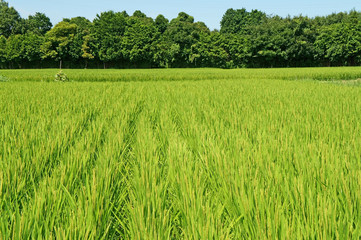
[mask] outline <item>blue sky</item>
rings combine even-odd
[[[245,8],[249,11],[253,9],[257,9],[270,14],[283,16],[306,15],[312,17],[319,15],[323,16],[335,12],[348,11],[354,8],[361,12],[361,0],[299,0],[295,1],[291,0],[227,0],[175,0],[171,1],[163,0],[96,0],[8,0],[9,4],[17,9],[24,18],[36,12],[43,12],[51,19],[54,24],[62,20],[63,16],[69,18],[79,16],[83,16],[91,20],[93,20],[97,13],[108,10],[121,11],[126,10],[130,15],[136,10],[140,10],[149,16],[155,18],[158,14],[162,14],[169,19],[175,18],[179,12],[183,11],[195,17],[195,21],[203,21],[211,30],[220,28],[220,21],[223,15],[228,8]]]

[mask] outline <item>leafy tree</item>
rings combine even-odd
[[[191,16],[184,12],[181,12],[177,15],[179,16],[175,19],[171,21],[175,22],[179,21],[178,22],[190,23],[194,23],[194,17]]]
[[[76,39],[75,37],[77,32],[77,25],[64,21],[57,24],[53,29],[46,33],[45,37],[45,41],[42,47],[43,57],[44,59],[48,58],[53,59],[59,61],[60,68],[62,68],[62,61],[71,59],[74,60],[78,59],[80,55],[80,48],[78,49],[74,48],[74,44]]]
[[[200,35],[203,33],[210,33],[209,29],[204,25],[206,24],[200,22],[194,23],[194,18],[191,16],[181,11],[178,16],[178,17],[172,20],[169,25],[167,29],[164,33],[165,37],[164,38],[165,41],[170,41],[172,45],[170,49],[171,53],[172,59],[168,62],[172,66],[182,67],[189,66],[194,66],[194,63],[192,55],[191,46],[197,43],[200,39]]]
[[[251,25],[256,25],[261,23],[265,20],[267,19],[266,14],[257,10],[252,10],[251,12],[247,12],[245,8],[235,10],[231,8],[227,10],[223,17],[221,21],[221,33],[230,33],[234,34],[239,33],[244,33],[247,31],[247,27]]]
[[[163,68],[163,67],[167,68],[170,67],[170,63],[174,61],[174,55],[179,53],[179,45],[176,45],[176,49],[175,53],[171,51],[173,45],[169,42],[167,40],[166,41],[162,35],[160,38],[155,41],[153,45],[154,47],[153,63],[155,67],[159,67]]]
[[[126,30],[122,39],[122,43],[123,55],[135,66],[145,66],[150,67],[153,60],[153,42],[154,42],[158,32],[156,27],[152,18],[147,18],[146,15],[139,11],[136,11],[132,17],[127,18],[127,26]]]
[[[52,26],[52,24],[49,18],[43,13],[40,13],[38,12],[34,15],[30,15],[27,20],[27,30],[34,33],[42,35],[45,35],[45,33],[51,30]]]
[[[155,20],[155,24],[159,32],[162,34],[165,32],[169,24],[169,20],[162,15],[158,15]]]
[[[146,14],[145,14],[139,10],[137,10],[133,13],[133,17],[142,18],[147,18]]]
[[[210,33],[200,33],[200,40],[191,46],[190,62],[194,64],[195,67],[218,67],[227,68],[227,61],[229,56],[221,42],[224,42],[219,32],[214,32]]]
[[[287,66],[299,67],[310,66],[318,66],[318,61],[314,58],[315,54],[314,42],[316,37],[316,33],[312,25],[312,21],[307,17],[299,16],[292,19],[286,19],[288,25],[287,28],[291,29],[288,40],[289,42],[288,46],[286,50],[286,54]]]
[[[84,35],[83,40],[82,49],[81,47],[82,54],[82,58],[85,59],[85,68],[87,68],[88,64],[88,60],[91,60],[95,58],[95,54],[90,45],[94,40],[90,34],[91,33],[88,33]]]
[[[247,58],[249,54],[248,40],[245,36],[241,36],[234,34],[223,34],[217,33],[218,36],[215,38],[214,42],[216,46],[224,50],[225,53],[223,58],[225,62],[223,63],[221,67],[230,68],[240,68],[248,66]]]
[[[41,47],[43,45],[44,41],[44,36],[39,35],[34,33],[28,33],[24,35],[22,36],[24,36],[22,44],[23,45],[22,50],[23,59],[29,63],[36,63],[41,61],[42,60]]]
[[[74,38],[73,45],[73,47],[77,49],[77,54],[79,54],[79,58],[83,59],[85,64],[85,68],[87,68],[89,60],[93,60],[95,58],[95,54],[92,48],[91,49],[91,44],[94,44],[94,38],[92,37],[90,32],[92,27],[92,23],[87,19],[83,17],[74,17],[76,18],[66,19],[62,20],[65,21],[71,24],[76,24],[77,28],[77,32]]]
[[[307,66],[307,64],[313,65],[314,48],[313,45],[314,33],[311,28],[309,19],[301,16],[292,19],[288,17],[284,19],[277,16],[268,19],[259,25],[251,25],[248,29],[248,34],[244,36],[247,38],[246,55],[247,67],[266,67],[299,66]]]
[[[90,22],[87,18],[78,16],[70,19],[63,19],[64,22],[67,22],[71,24],[76,24],[77,28],[77,31],[81,33],[81,32],[85,31],[89,31],[92,25],[91,20]]]
[[[8,3],[3,0],[0,0],[0,36],[5,36],[3,37],[7,38],[12,34],[14,34],[19,33],[20,29],[19,28],[19,23],[21,23],[21,19],[20,15],[13,7],[9,7]]]
[[[92,44],[92,47],[96,53],[96,55],[104,64],[104,68],[106,68],[106,62],[113,62],[123,60],[124,58],[122,51],[122,38],[124,34],[127,25],[127,21],[128,15],[126,12],[119,12],[107,11],[109,12],[104,12],[99,15],[94,19],[93,24],[91,31],[92,36],[94,40],[94,44]]]
[[[10,69],[11,68],[21,68],[21,64],[23,59],[23,44],[24,36],[19,34],[15,35],[12,35],[7,39],[5,51],[5,56],[6,60],[9,64]]]
[[[44,37],[33,33],[22,34],[24,35],[17,34],[19,35],[12,35],[7,39],[6,44],[4,48],[5,59],[8,64],[10,68],[21,68],[26,66],[30,66],[41,62],[41,46],[44,41]]]
[[[6,50],[5,52],[6,46],[6,38],[4,36],[0,36],[0,68],[4,67],[4,65],[6,62]]]
[[[328,65],[348,65],[352,66],[359,62],[360,62],[361,48],[361,27],[360,23],[352,24],[350,21],[345,23],[339,23],[326,26],[321,29],[320,34],[317,38],[315,42],[315,46],[317,51],[317,57]]]

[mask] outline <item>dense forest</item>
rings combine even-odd
[[[195,22],[193,17],[183,12],[170,21],[161,14],[154,19],[137,10],[131,15],[124,11],[120,12],[109,11],[98,14],[93,21],[80,17],[65,19],[54,26],[44,13],[37,13],[25,19],[4,0],[0,0],[0,68],[46,68],[53,67],[76,68],[153,68],[176,67],[209,67],[230,68],[253,67],[295,67],[318,66],[352,66],[361,64],[361,12],[355,11],[335,13],[327,16],[310,18],[305,16],[286,17],[270,16],[258,10],[247,11],[246,9],[228,9],[221,20],[221,29],[212,31],[202,22]]]

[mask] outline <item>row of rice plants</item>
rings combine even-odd
[[[340,80],[355,80],[361,78],[361,67],[335,67],[333,68],[294,68],[272,69],[235,69],[231,70],[219,69],[138,69],[119,70],[107,69],[108,70],[85,69],[81,70],[77,69],[68,69],[64,70],[70,81],[81,82],[113,82],[146,81],[179,81],[190,80],[194,81],[205,80],[256,79],[275,79],[298,80],[321,80],[325,81]],[[19,82],[17,81],[53,82],[59,70],[55,69],[34,69],[32,70],[0,70],[0,76],[7,81]]]

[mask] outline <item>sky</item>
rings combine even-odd
[[[238,9],[245,8],[249,11],[256,9],[264,12],[269,15],[278,15],[282,17],[300,15],[312,17],[319,16],[324,16],[335,12],[348,11],[354,9],[361,12],[361,0],[296,0],[205,0],[128,0],[67,0],[7,0],[10,6],[14,6],[24,19],[36,12],[45,13],[51,20],[54,25],[64,18],[70,18],[80,16],[93,20],[97,14],[107,10],[120,11],[126,10],[130,16],[136,10],[140,10],[150,17],[154,18],[161,13],[170,20],[177,17],[178,13],[183,11],[194,17],[196,21],[203,21],[211,30],[220,28],[220,22],[224,13],[230,8]]]

